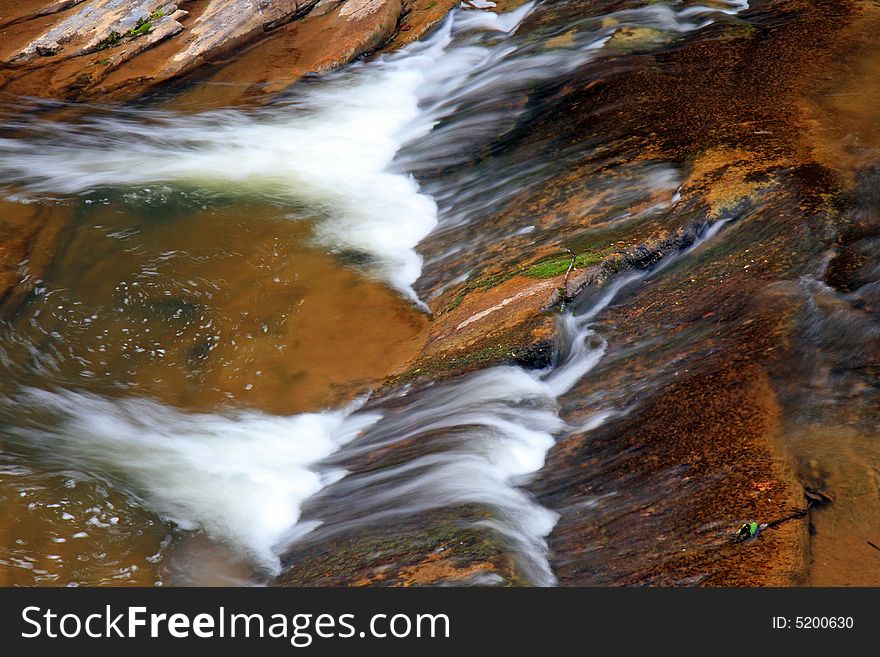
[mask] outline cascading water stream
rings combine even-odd
[[[374,450],[439,432],[448,438],[442,452],[425,455],[403,463],[366,474],[347,477],[328,487],[319,497],[317,519],[311,519],[299,529],[316,533],[312,540],[321,540],[352,528],[378,526],[385,520],[437,508],[470,503],[484,505],[494,510],[494,519],[480,522],[506,537],[526,578],[538,585],[551,585],[556,581],[548,563],[546,539],[556,522],[557,514],[542,506],[521,489],[543,466],[546,454],[559,437],[570,431],[586,432],[596,428],[615,412],[611,409],[596,409],[587,422],[572,428],[559,416],[558,399],[570,391],[603,357],[607,342],[591,328],[595,319],[625,288],[662,270],[712,239],[727,221],[722,219],[703,228],[690,246],[650,268],[621,275],[612,282],[585,308],[563,313],[559,319],[560,339],[555,363],[542,371],[510,366],[495,367],[426,389],[366,429],[363,436],[342,448],[331,460],[340,464]]]
[[[476,146],[510,127],[524,110],[503,101],[537,83],[563,78],[595,57],[616,30],[632,25],[675,33],[689,32],[707,26],[719,13],[734,13],[748,7],[744,0],[729,1],[729,9],[690,7],[677,10],[661,4],[585,19],[572,27],[582,31],[567,47],[546,47],[553,33],[517,36],[517,29],[536,6],[532,1],[507,14],[478,11],[455,11],[432,36],[376,61],[354,65],[255,113],[227,110],[184,116],[158,111],[98,111],[75,125],[20,117],[6,123],[10,132],[24,132],[0,139],[0,180],[25,197],[84,195],[106,188],[121,187],[152,195],[157,184],[214,194],[253,195],[283,203],[303,205],[324,216],[315,227],[316,242],[333,250],[362,252],[373,259],[372,272],[416,301],[412,286],[421,273],[422,262],[415,247],[441,223],[445,226],[471,220],[478,207],[467,210],[449,199],[458,186],[430,190],[445,203],[439,218],[436,200],[422,193],[415,177],[425,168],[466,162]],[[492,35],[500,36],[494,46],[485,43]]]
[[[510,366],[496,367],[427,389],[392,414],[384,414],[379,406],[369,410],[352,409],[287,417],[250,413],[229,416],[184,414],[145,399],[114,402],[81,393],[27,390],[2,402],[5,437],[42,452],[47,461],[109,478],[183,529],[200,528],[241,550],[265,571],[278,573],[278,557],[291,542],[315,530],[325,535],[362,524],[368,525],[422,510],[464,503],[482,504],[494,510],[496,520],[484,522],[508,539],[525,575],[537,585],[551,585],[555,580],[548,563],[546,540],[558,517],[520,489],[543,466],[545,454],[568,427],[558,413],[557,399],[566,393],[601,360],[606,344],[591,328],[592,321],[627,286],[654,273],[713,237],[725,222],[719,221],[706,228],[691,247],[654,268],[618,277],[585,312],[562,314],[560,356],[552,367],[537,372]],[[345,470],[325,463],[329,456],[339,464],[363,451],[401,442],[438,430],[454,436],[444,451],[367,475],[345,477]],[[323,519],[298,523],[302,503],[324,489],[346,501],[346,514],[323,527]],[[599,425],[611,411],[598,411],[584,431]]]
[[[556,402],[601,359],[606,343],[590,329],[595,316],[626,286],[649,273],[622,274],[586,311],[563,314],[559,359],[545,371],[500,366],[408,394],[394,411],[363,400],[346,409],[282,417],[261,413],[189,414],[146,399],[114,400],[73,390],[21,388],[0,401],[0,436],[51,466],[107,480],[182,529],[198,529],[242,552],[265,573],[277,573],[286,546],[307,534],[328,535],[349,527],[442,506],[471,503],[491,508],[493,519],[483,521],[509,540],[525,575],[537,585],[553,584],[545,539],[555,525],[556,513],[537,504],[521,487],[542,468],[547,451],[567,428]],[[313,236],[325,248],[369,254],[373,273],[412,299],[423,262],[415,247],[439,224],[478,221],[482,201],[454,204],[450,189],[432,186],[428,197],[413,176],[432,167],[466,161],[473,149],[515,122],[519,110],[500,102],[513,90],[564,76],[594,58],[615,30],[594,17],[584,21],[584,32],[569,47],[545,48],[546,34],[518,36],[517,28],[535,7],[529,3],[506,15],[458,10],[434,35],[391,56],[356,65],[257,113],[226,111],[181,117],[158,111],[102,112],[78,125],[23,120],[9,126],[16,132],[0,139],[0,177],[25,198],[85,196],[89,201],[106,188],[121,187],[149,195],[157,185],[209,195],[252,195],[319,213]],[[345,461],[358,453],[437,431],[449,436],[443,450],[373,473],[346,476]],[[648,25],[679,33],[701,28],[722,10],[700,6],[674,10],[662,4],[616,13],[617,25]],[[302,504],[318,495],[349,500],[345,513],[301,519]],[[706,228],[699,241],[712,237],[722,223]],[[746,2],[729,2],[729,13],[745,8]],[[597,408],[593,427],[608,413]]]

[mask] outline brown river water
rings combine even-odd
[[[342,405],[412,354],[425,316],[389,289],[308,245],[308,225],[282,218],[277,208],[253,203],[212,209],[184,208],[170,216],[166,205],[142,207],[139,213],[121,204],[99,202],[85,206],[63,231],[64,250],[43,278],[42,291],[28,298],[7,329],[7,336],[27,335],[30,342],[16,346],[14,338],[5,342],[6,357],[23,364],[32,348],[51,361],[52,378],[85,389],[148,397],[179,408],[198,411],[220,407],[262,409],[270,413],[288,414]],[[148,584],[163,580],[161,566],[172,529],[105,483],[33,469],[15,460],[2,466],[3,583],[119,583]],[[14,385],[41,385],[41,374],[27,372]]]

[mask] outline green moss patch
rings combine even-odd
[[[573,269],[581,269],[598,263],[613,252],[613,248],[609,247],[603,250],[583,253],[574,256],[574,262],[572,266],[572,255],[565,255],[556,257],[534,264],[523,271],[523,275],[535,278],[552,278],[566,273],[571,266]]]
[[[543,279],[550,278],[565,274],[572,263],[572,255],[566,254],[549,258],[524,268],[494,274],[487,277],[469,281],[447,306],[446,311],[452,311],[461,305],[467,295],[474,291],[485,291],[495,287],[517,275]],[[615,250],[613,246],[601,248],[591,245],[586,247],[585,251],[575,256],[573,269],[581,269],[591,266],[600,262]]]
[[[96,47],[97,50],[103,50],[107,48],[111,47],[115,45],[122,39],[122,35],[116,31],[111,31],[109,35],[99,42]]]
[[[110,34],[97,44],[96,49],[101,50],[114,46],[119,43],[122,39],[133,39],[147,34],[151,32],[153,28],[153,22],[165,17],[165,12],[161,9],[154,12],[148,16],[139,18],[134,27],[122,34],[114,30]]]

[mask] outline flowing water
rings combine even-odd
[[[507,236],[485,222],[500,205],[554,176],[567,153],[522,161],[499,155],[473,160],[486,144],[502,142],[532,108],[520,101],[525,95],[590,64],[622,28],[647,28],[661,40],[678,38],[747,8],[747,1],[683,7],[655,4],[558,23],[543,21],[523,29],[541,6],[530,2],[505,14],[458,9],[425,41],[302,84],[268,107],[251,111],[228,109],[185,115],[154,108],[65,107],[66,121],[49,116],[58,105],[36,105],[26,114],[9,109],[0,138],[0,179],[13,206],[44,208],[63,228],[63,248],[0,332],[0,581],[19,584],[260,582],[278,573],[284,553],[299,540],[321,540],[363,525],[393,527],[396,519],[428,510],[472,503],[490,510],[479,522],[504,538],[526,579],[541,586],[554,583],[545,540],[558,517],[521,488],[542,468],[547,451],[569,428],[557,401],[596,365],[613,335],[597,336],[591,324],[621,289],[649,273],[621,274],[587,305],[564,314],[554,364],[537,372],[506,365],[384,399],[370,399],[368,389],[415,353],[431,300],[418,291],[468,274],[460,256]],[[637,193],[673,205],[679,178],[674,166],[659,161],[631,168]],[[353,473],[348,464],[366,454],[430,435],[439,437],[430,451],[370,472]],[[599,425],[615,409],[599,407],[580,431]],[[527,224],[516,229],[518,239],[541,241],[540,231]],[[703,229],[696,243],[715,237],[721,221]],[[420,253],[425,238],[434,241],[427,261]]]

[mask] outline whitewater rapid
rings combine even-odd
[[[301,86],[269,107],[253,111],[227,109],[186,115],[146,109],[127,110],[95,108],[76,124],[44,120],[37,115],[11,120],[6,127],[11,136],[0,138],[0,182],[20,198],[47,196],[78,197],[98,194],[108,188],[134,189],[145,195],[167,192],[162,186],[222,196],[256,196],[308,209],[307,216],[319,215],[314,228],[317,244],[338,252],[354,251],[371,257],[370,272],[419,303],[413,287],[423,268],[417,245],[443,221],[446,225],[479,219],[455,206],[456,186],[424,195],[415,176],[424,168],[467,163],[477,146],[511,126],[524,110],[518,103],[500,102],[526,92],[537,83],[562,78],[596,57],[616,31],[629,27],[647,27],[668,33],[684,33],[706,27],[718,13],[734,14],[748,7],[746,0],[726,0],[727,9],[698,6],[676,9],[660,3],[583,20],[569,27],[578,32],[567,46],[556,46],[551,32],[536,38],[518,37],[518,29],[537,6],[531,1],[504,15],[486,11],[454,11],[434,34],[393,54],[350,66],[315,83]],[[302,211],[291,211],[291,219],[301,218]],[[438,209],[437,197],[443,197],[444,208]]]
[[[619,275],[586,310],[565,313],[559,318],[560,342],[554,365],[540,371],[500,365],[437,385],[398,400],[392,413],[378,405],[363,410],[364,399],[346,409],[285,417],[253,412],[226,414],[183,413],[146,399],[111,400],[80,392],[27,389],[0,402],[4,438],[41,454],[46,463],[107,479],[165,519],[186,530],[200,529],[235,549],[267,575],[280,573],[281,557],[292,542],[316,531],[323,538],[361,526],[374,527],[393,518],[460,504],[478,504],[493,510],[493,519],[480,522],[506,537],[525,576],[536,585],[550,586],[556,581],[549,564],[546,539],[559,517],[521,489],[543,467],[546,454],[561,434],[593,430],[614,413],[613,409],[596,409],[588,424],[570,428],[559,415],[558,399],[569,391],[603,358],[608,342],[593,330],[593,321],[626,287],[653,274],[712,239],[726,221],[707,224],[688,248],[649,269]],[[439,433],[446,435],[444,449],[375,472],[349,476],[340,464],[376,449]],[[332,510],[300,523],[302,504],[323,491],[344,502],[342,512]]]
[[[526,576],[537,585],[554,584],[545,543],[558,515],[537,503],[522,487],[543,467],[545,456],[558,437],[571,429],[559,415],[559,400],[601,360],[607,341],[593,331],[592,322],[622,289],[650,272],[621,275],[586,311],[562,315],[560,354],[552,367],[537,372],[511,366],[495,367],[406,396],[393,414],[364,400],[348,408],[286,417],[255,413],[188,414],[148,400],[106,398],[71,390],[22,389],[1,403],[3,437],[39,453],[49,464],[107,480],[181,529],[199,529],[236,549],[266,573],[277,573],[289,542],[314,532],[326,535],[420,510],[465,503],[487,506],[494,514],[486,523],[508,539]],[[544,41],[517,37],[517,31],[534,7],[531,2],[503,16],[486,11],[457,11],[430,37],[393,55],[354,65],[255,113],[231,110],[184,116],[153,110],[101,111],[77,124],[61,124],[30,118],[13,127],[28,134],[0,138],[0,179],[22,196],[91,197],[108,188],[152,189],[157,184],[224,195],[256,195],[316,212],[315,241],[331,250],[363,252],[372,257],[370,271],[413,300],[423,263],[416,246],[442,222],[477,221],[474,205],[462,210],[423,192],[414,174],[429,166],[465,163],[475,147],[518,116],[516,104],[491,103],[541,81],[561,78],[596,56],[619,27],[641,25],[679,32],[703,28],[721,9],[654,5],[615,14],[616,24],[589,18],[570,46],[549,49]],[[363,451],[436,432],[450,436],[445,449],[368,475],[348,475],[341,463]],[[347,514],[300,520],[304,502],[330,490],[350,501]],[[612,411],[597,409],[589,428],[598,426]],[[747,7],[746,2],[727,2],[729,14]],[[721,224],[705,228],[701,239],[710,239]]]

